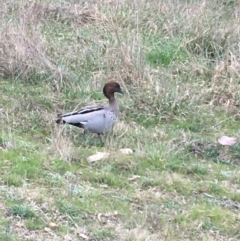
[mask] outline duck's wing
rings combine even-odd
[[[58,114],[58,117],[61,118],[75,115],[84,114],[100,110],[105,108],[105,106],[103,105],[95,105],[97,104],[94,105],[83,107],[80,109],[79,110],[66,113],[62,114]]]
[[[92,105],[84,107],[77,111],[77,114],[84,114],[93,112],[105,109],[107,107],[104,105],[95,104],[97,105]]]
[[[97,116],[107,107],[103,105],[90,105],[92,106],[87,106],[80,109],[80,110],[58,115],[58,121],[57,119],[56,123],[67,123],[75,126],[82,127],[83,127],[85,122],[89,122],[89,119],[94,118],[92,117]]]
[[[101,133],[110,128],[115,122],[115,121],[112,115],[112,112],[110,111],[106,108],[95,108],[90,110],[83,108],[85,109],[77,112],[71,112],[67,114],[62,115],[57,121],[57,123],[69,124],[78,127],[83,128],[89,130],[94,133]]]

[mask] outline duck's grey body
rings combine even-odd
[[[110,104],[111,105],[99,105],[87,106],[79,110],[79,111],[67,113],[59,116],[62,122],[65,123],[79,127],[92,132],[93,133],[102,133],[113,126],[117,121],[118,120],[119,112],[118,106],[116,102],[115,101],[114,105]]]
[[[97,133],[101,141],[100,135],[105,131],[110,128],[115,124],[118,119],[119,114],[119,110],[117,102],[114,96],[115,91],[124,94],[120,86],[117,82],[112,81],[107,83],[104,87],[103,90],[104,95],[109,99],[109,105],[95,105],[87,106],[82,108],[78,111],[71,112],[64,114],[58,115],[59,119],[55,122],[59,124],[61,123],[65,124],[65,123],[79,127],[92,132],[93,133]]]

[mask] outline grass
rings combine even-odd
[[[0,240],[95,240],[99,241],[184,240],[239,240],[240,177],[239,143],[231,147],[220,146],[216,140],[223,135],[239,137],[239,47],[239,4],[235,1],[170,1],[107,1],[82,3],[65,1],[33,1],[1,1],[0,32],[0,164]],[[111,78],[117,80],[126,92],[125,96],[116,95],[120,105],[121,117],[115,128],[104,134],[104,146],[100,145],[97,135],[88,134],[84,140],[81,130],[68,126],[64,127],[55,125],[56,114],[79,108],[87,104],[106,102],[102,94],[102,85]],[[98,162],[89,163],[86,158],[100,151],[111,153],[108,157]],[[133,154],[119,154],[121,148],[132,148]]]

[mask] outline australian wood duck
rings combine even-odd
[[[118,119],[119,113],[119,109],[118,104],[113,93],[117,92],[122,94],[124,93],[119,84],[114,81],[110,82],[106,83],[103,89],[103,93],[109,101],[109,105],[93,105],[84,107],[77,111],[67,113],[58,115],[59,119],[55,123],[62,124],[69,124],[84,129],[84,134],[86,130],[88,130],[97,134],[102,144],[101,134],[105,131],[110,128],[115,124]]]

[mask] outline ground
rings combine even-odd
[[[217,141],[222,135],[239,138],[240,101],[239,86],[240,67],[239,56],[240,4],[233,0],[198,1],[148,0],[56,1],[3,0],[0,4],[1,9],[0,22],[0,156],[0,240],[15,241],[35,240],[55,241],[59,240],[136,241],[181,240],[234,241],[240,239],[240,146],[238,142],[232,146],[221,146]],[[95,103],[107,103],[101,91],[104,83],[113,79],[120,83],[125,91],[125,96],[116,94],[121,114],[120,119],[114,128],[104,134],[102,146],[96,135],[88,133],[84,139],[82,129],[54,124],[57,114],[78,109],[82,106]],[[110,154],[107,158],[89,163],[87,158],[98,152],[106,152]],[[133,154],[120,154],[121,148],[132,148]]]

